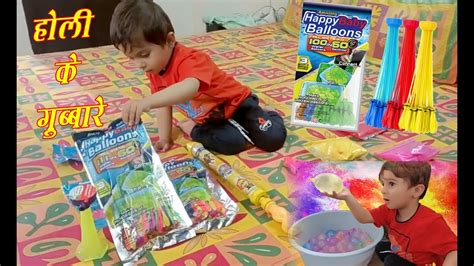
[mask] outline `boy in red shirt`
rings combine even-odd
[[[387,229],[390,242],[382,241],[376,245],[376,253],[385,265],[432,265],[433,261],[438,266],[457,265],[457,237],[451,230],[441,215],[427,207],[420,204],[419,200],[423,198],[427,190],[432,168],[428,162],[384,162],[379,175],[379,179],[382,185],[382,193],[385,203],[376,209],[366,210],[355,198],[346,187],[339,193],[327,194],[325,195],[341,200],[345,200],[352,213],[360,223],[373,223],[378,227],[383,226]]]
[[[218,67],[207,54],[176,42],[174,30],[169,17],[160,7],[151,0],[125,0],[118,4],[111,19],[110,34],[113,45],[144,70],[152,85],[151,95],[140,100],[132,100],[125,105],[122,111],[122,119],[131,125],[138,124],[142,113],[155,108],[159,132],[159,141],[155,146],[158,151],[168,151],[174,143],[171,138],[172,118],[172,107],[174,106],[189,119],[177,125],[195,141],[202,143],[208,149],[223,154],[236,154],[254,145],[266,151],[272,152],[282,148],[286,138],[286,129],[282,118],[274,111],[265,111],[260,107],[258,97],[252,94],[251,89],[241,84]]]

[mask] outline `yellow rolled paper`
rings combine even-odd
[[[221,177],[227,181],[233,186],[237,188],[248,196],[252,204],[260,206],[260,200],[263,196],[269,198],[266,192],[256,186],[247,179],[248,178],[243,177],[233,170],[228,164],[224,162],[216,156],[206,149],[204,148],[202,144],[195,142],[191,142],[186,145],[186,147],[196,159],[197,158],[203,163],[217,173]]]

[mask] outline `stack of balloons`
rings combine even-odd
[[[399,125],[398,125],[403,108],[408,98],[415,68],[415,36],[419,23],[417,20],[404,20],[403,24],[405,31],[401,52],[400,61],[398,68],[397,75],[391,98],[387,105],[387,109],[382,119],[382,123],[383,127],[400,130]]]
[[[398,32],[399,28],[402,23],[402,20],[397,18],[387,18],[386,22],[388,26],[388,31],[382,61],[380,74],[376,86],[374,98],[370,102],[369,110],[365,118],[366,124],[373,127],[382,128],[382,119],[392,92],[393,86],[396,76],[397,67],[399,62],[399,57]]]
[[[403,24],[405,31],[400,60],[398,60],[398,30],[402,20],[394,18],[387,18],[388,32],[381,65],[381,69],[374,96],[365,119],[367,125],[379,128],[389,128],[409,131],[417,133],[435,133],[437,129],[437,124],[433,99],[433,71],[432,42],[433,32],[437,26],[436,22],[428,21],[404,20]],[[422,31],[417,57],[415,62],[415,36],[419,25]],[[398,70],[394,69],[398,66]]]
[[[420,21],[420,27],[422,31],[420,44],[416,63],[415,72],[412,83],[408,100],[405,104],[399,123],[399,127],[402,129],[422,134],[425,133],[435,133],[437,130],[437,123],[433,99],[433,69],[432,46],[433,31],[435,30],[437,26],[436,22],[428,21]]]
[[[303,245],[304,248],[317,252],[330,253],[341,253],[350,252],[359,249],[363,248],[371,244],[373,240],[368,233],[363,231],[359,228],[353,228],[346,230],[328,230],[325,232],[319,234],[312,238]]]

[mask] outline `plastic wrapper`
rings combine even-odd
[[[365,122],[360,122],[359,125],[358,130],[357,132],[353,132],[349,135],[357,139],[362,140],[366,140],[382,133],[386,131],[386,129],[381,128],[377,128],[366,125]]]
[[[321,78],[324,83],[340,85],[341,86],[346,86],[351,79],[352,75],[340,67],[336,65],[333,65],[321,72],[320,75]]]
[[[375,153],[375,157],[376,156],[384,160],[393,161],[427,161],[431,160],[435,158],[440,151],[425,143],[416,141],[411,139],[410,141],[394,147],[382,152]]]
[[[272,219],[278,223],[281,223],[281,227],[284,232],[288,232],[288,219],[289,215],[288,211],[271,200],[268,194],[263,190],[252,183],[246,178],[242,176],[232,169],[229,164],[228,164],[212,153],[209,150],[205,149],[201,143],[194,142],[190,142],[185,145],[188,150],[195,158],[199,158],[200,161],[215,172],[221,179],[226,181],[235,188],[247,195],[251,203],[256,206],[260,206]]]
[[[85,181],[87,182],[82,182],[70,184],[63,185],[63,191],[65,195],[74,207],[79,211],[85,209],[85,206],[79,202],[79,205],[74,198],[77,190],[81,187],[86,187],[89,185],[91,185],[89,181]],[[102,208],[99,206],[99,202],[97,200],[93,200],[90,204],[90,206],[93,216],[95,225],[97,229],[102,229],[107,227],[107,223],[105,219],[105,215]]]
[[[172,245],[183,239],[195,236],[193,229],[183,233],[182,229],[190,227],[192,223],[162,166],[160,159],[152,147],[151,142],[144,126],[141,122],[135,127],[130,127],[120,119],[112,122],[108,129],[83,132],[73,134],[73,138],[91,183],[97,188],[99,204],[104,210],[109,228],[117,251],[122,262],[133,262],[139,260],[146,250]],[[163,238],[156,238],[159,236],[166,236],[166,243],[162,242]]]
[[[345,137],[339,137],[335,138],[332,138],[315,141],[309,143],[304,146],[309,152],[322,161],[344,161],[355,160],[360,158],[368,154],[368,151],[361,146],[356,143]]]
[[[366,140],[373,137],[378,135],[386,131],[386,129],[373,127],[366,125],[364,120],[363,118],[359,120],[358,131],[356,132],[341,131],[335,130],[331,130],[339,136],[349,136],[354,138],[358,140]]]
[[[318,104],[332,105],[336,105],[339,100],[340,100],[344,87],[332,84],[328,84],[316,82],[305,81],[301,90],[301,98],[307,97],[317,99]]]
[[[324,82],[321,76],[322,73],[329,68],[336,65],[335,64],[331,63],[320,63],[318,70],[318,73],[315,81],[318,82]],[[355,66],[347,66],[341,65],[337,65],[335,66],[337,66],[348,73],[348,74],[352,76],[356,68]]]
[[[183,160],[172,160],[163,164],[164,168],[172,182],[189,216],[193,222],[193,226],[197,233],[203,233],[214,229],[218,229],[228,225],[232,222],[238,212],[238,206],[228,195],[222,187],[216,182],[211,179],[206,168],[202,165],[200,161],[196,159],[187,159]]]
[[[80,158],[78,153],[77,152],[76,147],[73,147],[56,144],[53,144],[53,159],[58,163],[63,163],[70,160],[76,161],[80,161]]]

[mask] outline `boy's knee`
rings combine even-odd
[[[230,146],[226,145],[217,145],[219,146],[215,146],[212,148],[207,148],[210,150],[216,152],[220,154],[227,155],[235,155],[246,150],[247,148],[243,145],[239,146],[235,145]]]
[[[395,266],[400,265],[400,260],[397,255],[392,254],[388,254],[383,261],[384,263],[384,265],[391,266]]]
[[[261,143],[256,143],[256,146],[265,151],[269,152],[273,152],[278,150],[283,147],[284,144],[286,139],[286,134],[284,134],[279,135],[270,137],[265,141]]]
[[[381,240],[375,247],[375,253],[380,260],[383,261],[384,261],[386,256],[391,253],[388,253],[386,252],[390,250],[391,245],[389,241],[387,241]]]
[[[270,134],[262,134],[260,138],[257,140],[255,140],[255,146],[256,146],[261,149],[268,152],[273,152],[282,148],[286,140],[287,134],[286,128],[283,126],[284,127],[279,127],[274,129]]]
[[[239,136],[237,137],[229,136],[224,139],[220,138],[216,136],[215,138],[214,136],[212,143],[203,143],[203,145],[206,149],[225,155],[234,155],[244,151],[249,148],[249,146],[247,142],[244,138]]]
[[[268,127],[266,131],[258,130],[257,136],[256,136],[254,141],[256,146],[261,149],[268,152],[273,152],[281,148],[284,144],[286,140],[287,135],[287,131],[283,120],[277,112],[270,111],[268,112],[269,116],[269,121],[271,122],[271,126]]]
[[[375,247],[375,252],[378,253],[383,252],[381,251],[386,251],[390,249],[390,242],[384,241],[383,240],[378,243],[377,244]]]
[[[388,254],[383,261],[385,266],[416,266],[416,265],[400,257],[399,255],[395,254]]]

